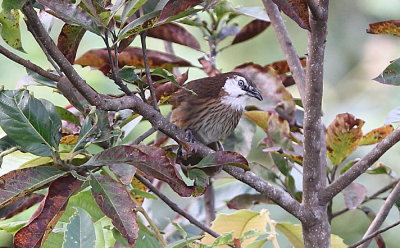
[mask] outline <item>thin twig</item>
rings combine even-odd
[[[28,60],[26,60],[11,52],[7,49],[4,47],[0,45],[0,53],[11,60],[21,65],[30,70],[35,72],[40,75],[51,80],[58,82],[61,77],[52,73],[49,72],[43,69],[37,65],[33,63]]]
[[[136,145],[138,144],[151,135],[155,132],[157,131],[157,129],[153,127],[152,127],[133,141],[127,144],[132,145]]]
[[[393,186],[397,184],[398,183],[400,179],[397,179],[384,187],[377,191],[362,202],[361,204],[363,204],[371,200],[377,199],[377,198],[380,194],[384,193],[389,190],[393,188]],[[331,219],[332,219],[342,214],[343,214],[350,210],[347,207],[332,214]]]
[[[105,31],[105,36],[103,39],[105,43],[107,49],[109,60],[109,62],[111,66],[111,77],[114,81],[115,84],[119,87],[121,91],[123,91],[126,95],[131,96],[133,95],[132,91],[123,83],[119,75],[118,68],[118,53],[115,52],[115,49],[112,49],[109,44],[108,30]],[[112,52],[114,53],[114,58],[116,59],[113,59]]]
[[[151,76],[150,71],[148,60],[147,50],[146,43],[146,36],[147,32],[145,31],[144,31],[140,33],[142,49],[143,54],[143,58],[145,70],[147,81],[149,88],[152,101],[152,104],[155,110],[156,109],[159,113],[160,111],[157,102],[158,102],[156,96],[155,90]]]
[[[37,34],[35,34],[35,30],[34,30],[29,22],[26,22],[27,27],[30,32],[36,35],[33,35],[38,44],[41,48],[47,58],[47,59],[60,76],[62,76],[63,75],[60,69],[53,59],[52,58],[45,48],[45,47],[42,41],[38,38]]]
[[[320,204],[324,204],[331,200],[335,196],[339,193],[351,183],[358,177],[362,174],[380,158],[384,154],[393,146],[400,141],[400,128],[397,128],[390,134],[386,137],[379,143],[359,161],[353,166],[338,178],[323,191],[320,197]]]
[[[264,5],[267,13],[271,21],[271,23],[274,29],[279,43],[284,53],[288,63],[291,72],[298,88],[303,104],[304,104],[305,86],[305,73],[300,61],[299,57],[291,40],[289,34],[283,21],[279,10],[276,4],[269,0],[263,0]]]
[[[209,234],[214,237],[218,237],[220,235],[202,223],[197,220],[197,219],[186,212],[182,209],[178,207],[178,205],[161,192],[155,187],[145,178],[135,173],[135,177],[148,188],[154,193],[163,201],[173,210],[181,215],[187,219],[188,221]]]
[[[378,230],[378,229],[382,224],[383,223],[392,207],[400,196],[400,182],[397,183],[397,184],[386,200],[382,206],[366,232],[363,237],[364,238],[365,238],[374,232]],[[361,248],[365,248],[369,246],[370,241],[366,241],[366,242],[359,247]]]
[[[381,233],[382,233],[400,224],[400,221],[398,221],[386,227],[381,229],[374,232],[357,242],[347,247],[350,248],[355,248],[364,243],[370,240]]]

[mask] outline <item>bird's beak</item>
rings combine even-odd
[[[260,92],[257,88],[252,87],[247,91],[247,95],[251,96],[252,97],[256,98],[261,101],[263,100],[263,98]]]

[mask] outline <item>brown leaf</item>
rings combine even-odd
[[[68,24],[64,24],[58,37],[57,45],[61,52],[63,53],[70,63],[74,63],[76,55],[78,47],[82,38],[86,31],[82,26],[77,26]]]
[[[394,128],[392,125],[388,125],[378,128],[372,130],[363,136],[359,143],[359,145],[368,145],[375,144],[379,142],[391,133],[393,132]]]
[[[133,42],[137,35],[138,34],[134,34],[129,36],[128,37],[123,39],[120,41],[117,49],[118,53],[120,53],[128,47],[129,47],[129,45]]]
[[[97,154],[88,161],[86,165],[96,166],[118,164],[124,163],[132,165],[141,171],[147,176],[153,177],[165,182],[168,183],[175,192],[184,197],[191,196],[194,191],[194,187],[185,185],[174,166],[174,161],[171,161],[164,150],[156,147],[141,145],[131,145],[133,146],[124,145],[110,148]]]
[[[208,76],[212,77],[222,73],[218,69],[214,68],[214,67],[210,61],[203,57],[198,59],[199,62],[202,66],[204,71]]]
[[[0,219],[7,219],[12,217],[20,213],[38,203],[43,199],[44,195],[35,193],[33,193],[17,200],[10,204],[5,206],[5,207],[0,208]]]
[[[170,0],[164,7],[161,12],[160,16],[158,20],[159,23],[164,21],[170,18],[171,17],[178,15],[178,14],[187,10],[201,3],[203,1],[199,0]]]
[[[270,22],[263,21],[261,20],[256,19],[251,22],[243,27],[235,37],[232,43],[233,44],[243,42],[252,38],[256,36],[262,32],[267,28],[269,27],[270,23]]]
[[[0,208],[16,200],[20,197],[38,189],[58,178],[64,175],[66,173],[53,167],[45,166],[38,166],[40,167],[35,167],[16,170],[10,172],[0,177]]]
[[[290,70],[287,60],[280,60],[282,61],[277,61],[273,63],[269,64],[268,64],[265,66],[263,66],[269,70],[272,70],[279,75],[281,74],[285,74],[289,72],[290,72]],[[301,63],[301,64],[304,68],[306,65],[306,58],[304,57],[300,57],[299,59]]]
[[[163,68],[170,71],[175,67],[192,67],[193,65],[189,62],[179,57],[169,54],[157,51],[151,50],[147,50],[148,54],[148,59],[150,68]],[[75,61],[75,64],[78,64],[82,66],[90,66],[99,69],[109,67],[108,53],[106,49],[95,49],[89,51],[85,53]],[[135,47],[128,47],[122,52],[120,54],[118,58],[119,64],[121,68],[126,65],[131,66],[142,68],[144,67],[143,60],[142,49]]]
[[[121,234],[121,235],[127,239],[129,244],[133,246],[138,236],[138,232],[139,230],[137,222],[137,216],[135,208],[136,207],[132,199],[130,194],[124,186],[107,176],[101,175],[91,175],[90,185],[92,186],[92,194],[103,213],[111,219],[113,224]]]
[[[360,119],[356,119],[353,115],[346,113],[342,114],[338,114],[335,119],[327,128],[326,138],[327,144],[327,150],[328,156],[334,166],[338,165],[350,154],[357,148],[361,139],[363,135],[361,129],[364,124],[364,121]]]
[[[168,23],[149,29],[147,32],[147,36],[164,40],[176,43],[193,48],[193,49],[200,50],[200,45],[196,38],[183,27],[177,24],[173,23]]]
[[[286,15],[296,22],[299,26],[310,31],[309,17],[308,10],[308,5],[306,1],[307,0],[273,0],[274,3],[278,5],[279,9],[283,11]]]
[[[28,224],[17,232],[14,237],[14,244],[16,248],[27,248],[25,247],[39,248],[43,243],[63,213],[67,204],[69,198],[79,189],[83,182],[71,175],[66,176],[55,180],[50,186],[48,192],[37,210],[32,217]]]
[[[386,21],[378,22],[369,24],[369,26],[370,28],[366,30],[368,32],[366,33],[375,34],[388,34],[396,36],[400,36],[400,20],[388,20]]]

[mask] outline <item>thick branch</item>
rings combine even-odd
[[[301,98],[304,104],[305,86],[305,74],[297,53],[289,36],[289,34],[283,21],[279,10],[276,4],[271,1],[273,0],[263,0],[264,5],[267,13],[271,21],[271,23],[274,29],[279,43],[284,53],[288,63],[291,72],[298,88]]]
[[[11,52],[7,49],[4,47],[0,45],[0,53],[11,60],[23,66],[28,69],[37,73],[40,75],[56,82],[58,82],[61,77],[45,70],[33,63],[28,60],[26,60]]]
[[[326,189],[321,195],[320,200],[320,204],[325,204],[345,188],[358,177],[363,173],[371,166],[384,154],[393,146],[400,141],[400,128],[398,128],[385,138],[379,143],[367,154],[363,158],[331,184]]]
[[[311,12],[314,17],[314,18],[319,19],[324,19],[324,11],[318,3],[318,1],[316,0],[306,0],[308,5]]]
[[[385,202],[382,206],[366,232],[363,237],[364,238],[368,237],[370,235],[376,231],[377,231],[384,221],[389,213],[392,207],[400,196],[400,181],[395,187],[391,193],[389,195]],[[358,248],[367,248],[371,241],[369,240],[363,244]]]
[[[179,214],[184,217],[191,223],[198,227],[202,230],[208,233],[212,236],[214,237],[218,237],[220,235],[219,234],[209,228],[192,216],[185,211],[183,209],[179,208],[177,204],[171,200],[165,195],[155,187],[145,178],[137,174],[136,173],[135,177],[148,188],[154,193],[163,201],[173,210]]]
[[[39,36],[38,38],[42,41],[49,53],[71,83],[84,98],[91,104],[101,109],[111,111],[117,111],[123,109],[131,109],[141,115],[151,123],[153,127],[170,137],[178,141],[185,140],[185,132],[172,124],[156,110],[151,106],[145,103],[139,98],[135,96],[126,96],[118,98],[113,98],[99,94],[82,79],[69,62],[59,50],[43,27],[32,6],[28,3],[21,9],[25,15],[32,24],[32,28],[34,28]],[[264,194],[272,200],[298,218],[304,220],[304,215],[301,205],[288,194],[266,182],[262,179],[251,172],[244,172],[242,169],[234,167],[225,167],[224,170],[237,179],[249,185],[258,191]],[[203,144],[197,144],[197,152],[203,157],[215,152]]]
[[[382,233],[400,224],[400,221],[398,221],[386,227],[374,232],[357,242],[352,245],[348,246],[348,248],[355,248],[364,243],[370,240],[375,237],[381,233]]]

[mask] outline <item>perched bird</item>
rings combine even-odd
[[[207,145],[216,142],[232,133],[236,127],[238,123],[246,104],[248,96],[253,97],[261,101],[263,99],[259,91],[251,80],[241,73],[235,72],[229,72],[220,74],[216,76],[203,78],[192,81],[184,85],[186,89],[192,90],[196,95],[185,89],[180,89],[171,96],[170,103],[173,105],[171,119],[172,123],[187,131],[191,131],[195,139]]]

